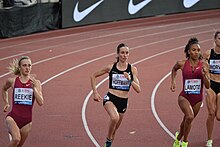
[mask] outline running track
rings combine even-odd
[[[181,88],[181,73],[179,72],[177,78],[177,88],[175,93],[170,92],[170,79],[169,72],[177,60],[185,58],[183,51],[185,45],[190,37],[198,37],[203,51],[213,46],[213,34],[216,30],[220,30],[220,9],[215,10],[203,11],[196,12],[147,18],[80,27],[53,31],[14,38],[0,40],[0,84],[10,76],[6,68],[13,58],[17,58],[22,55],[29,55],[32,59],[33,65],[33,71],[41,81],[43,85],[43,92],[45,100],[43,107],[39,107],[35,102],[33,113],[33,127],[24,147],[82,147],[103,146],[107,132],[109,119],[101,104],[94,102],[91,97],[90,78],[91,73],[100,68],[113,62],[115,58],[116,46],[122,42],[127,43],[131,47],[129,61],[138,68],[140,81],[142,92],[138,94],[131,90],[129,98],[129,107],[121,126],[118,131],[114,143],[114,147],[170,147],[173,141],[173,134],[179,129],[179,125],[183,116],[177,104],[177,97]],[[193,123],[192,129],[189,138],[190,143],[189,147],[200,147],[204,146],[206,139],[206,130],[205,123],[207,115],[206,105],[204,100],[204,105]],[[4,122],[4,118],[6,114],[1,111],[0,120],[0,146],[6,146],[8,142],[8,135]],[[98,89],[102,96],[106,93],[108,83],[105,75],[97,80],[100,85]],[[220,146],[220,138],[218,134],[220,131],[220,123],[216,121],[214,133],[214,146]],[[1,109],[3,109],[2,99],[0,101]]]

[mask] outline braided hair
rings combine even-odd
[[[190,59],[188,58],[190,58],[190,54],[188,52],[193,44],[199,44],[199,42],[197,38],[193,37],[194,38],[190,38],[186,46],[185,47],[184,52],[186,56],[186,58]],[[202,55],[200,55],[199,59],[202,59]]]

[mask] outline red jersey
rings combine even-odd
[[[184,66],[182,70],[183,84],[183,88],[180,94],[180,96],[182,96],[186,98],[190,103],[193,106],[197,103],[201,101],[202,101],[203,97],[203,80],[202,69],[203,67],[202,62],[200,59],[196,67],[194,67],[194,71],[190,64],[189,60],[186,60]]]
[[[11,112],[19,116],[27,118],[27,117],[32,118],[32,110],[35,98],[34,95],[31,80],[27,80],[29,81],[27,83],[23,83],[21,82],[19,77],[18,76],[15,80],[14,89],[13,88],[12,103],[13,107]]]

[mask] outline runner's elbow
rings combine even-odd
[[[135,92],[140,93],[141,92],[141,88],[139,88],[135,90],[137,91]]]
[[[42,99],[43,100],[38,100],[37,102],[39,106],[42,106],[44,104],[44,100]]]

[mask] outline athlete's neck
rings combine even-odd
[[[192,67],[193,66],[194,68],[194,66],[198,66],[197,65],[199,61],[200,60],[197,60],[189,59],[189,61]]]
[[[21,82],[24,83],[26,83],[30,78],[30,76],[29,75],[25,76],[27,75],[20,75],[20,77],[19,77]]]
[[[118,62],[117,65],[118,68],[121,69],[126,69],[127,68],[127,64],[129,63],[126,62]]]
[[[217,46],[217,44],[214,48],[215,53],[220,54],[220,46]]]
[[[123,68],[124,67],[128,66],[127,65],[127,62],[118,62],[118,66]]]

